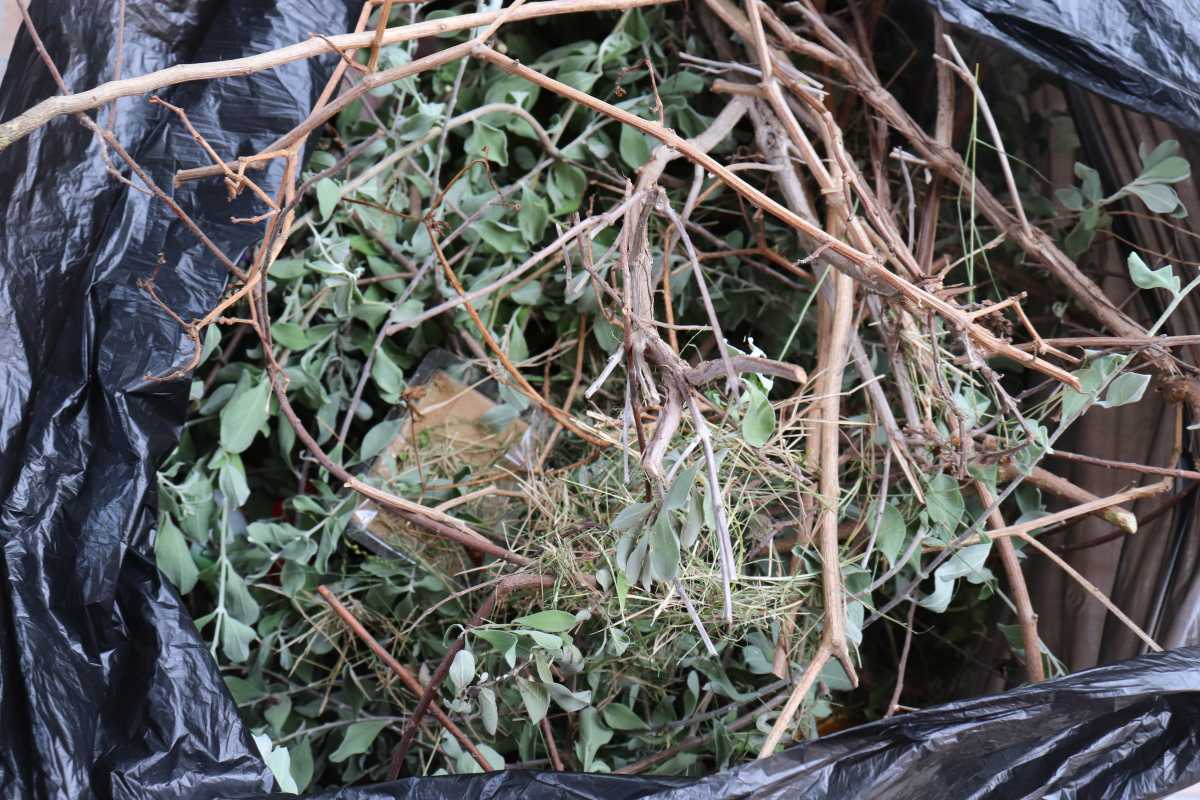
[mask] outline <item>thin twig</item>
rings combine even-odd
[[[326,586],[317,586],[317,592],[353,633],[359,638],[397,675],[408,690],[415,696],[421,696],[425,690],[415,675],[392,656],[365,628],[352,612],[343,605]],[[428,708],[438,721],[472,757],[484,771],[491,771],[493,767],[474,744],[446,714],[436,702],[431,701]]]
[[[905,637],[898,665],[896,683],[885,713],[884,719],[891,717],[899,708],[899,703],[903,690],[906,671],[912,642],[915,613],[918,604],[914,599],[910,604],[905,629]]]

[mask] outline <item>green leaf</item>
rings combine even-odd
[[[749,398],[749,407],[743,419],[741,428],[743,438],[751,447],[763,447],[770,439],[775,427],[775,415],[767,397],[758,387],[752,384],[746,384],[746,392]]]
[[[548,205],[544,199],[526,187],[523,187],[518,216],[518,227],[526,242],[531,245],[538,243],[542,240],[550,215]]]
[[[680,544],[668,514],[662,513],[658,518],[651,532],[650,555],[650,562],[652,575],[663,582],[670,582],[677,576],[680,557]]]
[[[1148,151],[1145,142],[1139,142],[1138,151],[1143,167],[1143,172],[1150,169],[1162,161],[1177,154],[1180,149],[1179,141],[1172,139],[1162,141],[1153,151]]]
[[[584,92],[589,92],[596,81],[600,76],[594,73],[576,70],[575,71],[561,72],[557,75],[558,80],[574,88]]]
[[[1170,213],[1181,203],[1175,190],[1165,184],[1155,183],[1141,183],[1136,181],[1126,187],[1127,191],[1137,196],[1152,213]]]
[[[639,130],[629,125],[623,125],[619,141],[619,151],[623,161],[631,168],[638,169],[649,160],[655,142]]]
[[[541,302],[543,294],[540,280],[531,280],[511,292],[509,296],[515,302],[521,305],[530,306],[537,306]]]
[[[300,742],[289,750],[291,759],[291,773],[296,783],[298,793],[306,790],[311,782],[314,768],[313,759],[309,737],[303,737]]]
[[[1091,204],[1098,203],[1102,198],[1102,191],[1099,173],[1095,170],[1077,161],[1074,166],[1075,173],[1082,181],[1081,187],[1082,195]]]
[[[1065,251],[1072,259],[1076,259],[1087,250],[1095,236],[1096,231],[1094,227],[1087,227],[1082,221],[1075,225],[1065,238],[1063,244]]]
[[[568,631],[577,624],[575,616],[564,611],[554,610],[546,610],[515,619],[515,624],[549,633],[560,633]]]
[[[276,735],[280,735],[290,715],[292,707],[292,702],[290,697],[286,694],[279,697],[263,712],[263,716],[272,727]]]
[[[507,631],[488,629],[474,629],[471,634],[482,639],[492,646],[496,651],[504,656],[512,667],[515,662],[516,648],[519,638],[514,634]]]
[[[249,626],[226,614],[221,621],[221,637],[222,649],[226,657],[231,661],[237,663],[245,662],[249,658],[250,652],[249,647],[257,638],[255,631]]]
[[[500,166],[507,166],[508,162],[507,136],[504,131],[485,122],[477,121],[473,123],[472,133],[466,141],[464,147],[467,154],[473,157],[486,159]]]
[[[180,594],[186,594],[192,590],[198,577],[198,570],[191,555],[187,542],[181,532],[165,514],[155,540],[155,555],[158,568],[177,588]]]
[[[563,649],[563,640],[561,635],[553,634],[531,629],[519,630],[521,634],[530,638],[533,642],[535,646],[552,653],[561,653]]]
[[[328,220],[340,199],[341,193],[340,188],[336,182],[329,178],[324,178],[317,183],[315,188],[321,220]]]
[[[260,606],[250,593],[243,578],[230,568],[225,578],[225,605],[230,616],[248,625],[252,625],[258,620],[260,613]]]
[[[339,747],[329,756],[329,760],[336,763],[343,762],[352,756],[367,752],[373,742],[378,735],[388,724],[388,720],[373,720],[362,722],[357,722],[347,727]]]
[[[1056,198],[1062,206],[1072,211],[1082,211],[1083,207],[1083,197],[1081,192],[1075,187],[1069,187],[1056,190],[1055,194]]]
[[[647,730],[649,726],[626,705],[614,702],[605,706],[602,712],[604,721],[609,727],[615,730],[624,731]]]
[[[904,544],[907,534],[904,518],[896,508],[890,505],[885,505],[880,521],[876,542],[876,546],[887,560],[889,566],[894,566]],[[870,520],[875,520],[873,511]]]
[[[936,475],[929,483],[926,494],[926,510],[931,520],[948,531],[953,531],[958,525],[965,510],[965,505],[958,482],[950,476],[943,473]]]
[[[664,499],[663,508],[664,512],[682,508],[687,502],[691,495],[700,464],[696,464],[692,467],[681,470],[673,482]]]
[[[613,732],[602,723],[599,713],[593,708],[587,708],[580,714],[580,738],[576,745],[576,754],[579,758],[583,772],[591,771],[597,752],[613,738]]]
[[[688,504],[688,511],[683,532],[680,537],[681,548],[690,549],[698,540],[703,524],[703,511],[701,494],[697,492],[690,496]]]
[[[1110,383],[1103,400],[1097,404],[1103,407],[1110,408],[1140,401],[1150,381],[1150,376],[1136,373],[1126,373],[1117,377]]]
[[[368,461],[384,451],[389,444],[396,439],[403,425],[403,420],[399,418],[385,420],[373,426],[363,438],[359,454],[362,461]]]
[[[550,697],[564,710],[573,713],[588,707],[591,701],[591,691],[573,692],[566,687],[553,682],[549,682],[545,684]]]
[[[529,352],[522,328],[514,321],[509,330],[506,352],[511,360],[517,363],[525,361],[529,356]]]
[[[231,399],[222,410],[220,416],[220,441],[223,448],[230,453],[240,453],[246,450],[267,421],[269,413],[268,401],[270,389],[268,382],[265,378],[254,385],[243,389]]]
[[[484,687],[479,690],[478,698],[481,720],[487,733],[494,736],[498,728],[498,709],[494,690],[488,687]]]
[[[461,693],[464,688],[469,685],[475,676],[476,666],[474,655],[465,648],[456,653],[450,667],[449,676],[457,691]]]
[[[375,353],[371,369],[371,377],[380,391],[389,402],[398,402],[401,393],[405,387],[405,381],[403,371],[390,356],[385,347],[380,347]]]
[[[652,509],[654,504],[650,502],[635,502],[625,507],[610,523],[610,529],[618,533],[640,529],[644,525],[646,518]]]
[[[271,336],[279,343],[291,350],[301,350],[307,347],[309,343],[306,333],[300,326],[293,323],[284,322],[272,323],[271,330]]]
[[[519,693],[526,708],[531,725],[538,725],[544,717],[549,707],[550,700],[548,691],[543,685],[531,682],[517,675],[516,680]]]
[[[277,259],[271,266],[268,271],[270,277],[280,280],[291,280],[302,276],[306,270],[306,262],[302,259]],[[273,331],[275,326],[273,323],[272,329]]]
[[[196,366],[203,365],[211,355],[218,347],[221,341],[221,332],[219,326],[215,325],[210,325],[206,330],[199,361]]]
[[[557,216],[571,213],[579,209],[588,183],[587,177],[583,170],[573,165],[562,163],[557,163],[551,168],[547,191]]]
[[[299,790],[291,770],[291,756],[286,747],[274,747],[269,736],[260,733],[253,735],[253,739],[260,752],[263,761],[270,770],[276,781],[281,792],[288,794],[298,794]]]
[[[526,246],[522,235],[518,228],[494,220],[482,219],[473,225],[473,230],[498,254],[506,255],[523,252]]]
[[[1151,270],[1137,253],[1130,253],[1127,262],[1130,275],[1134,284],[1143,289],[1152,289],[1159,288],[1168,290],[1174,295],[1178,295],[1181,290],[1181,283],[1179,278],[1175,276],[1170,265],[1164,266],[1157,270]]]
[[[1186,159],[1178,156],[1168,156],[1146,168],[1139,177],[1139,181],[1153,182],[1174,183],[1188,179],[1190,175],[1190,165]]]

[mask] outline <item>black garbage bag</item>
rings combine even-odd
[[[1189,130],[1200,131],[1200,90],[1196,87],[1200,70],[1200,11],[1194,2],[1152,2],[1148,0],[928,0],[948,21],[998,42],[1040,66],[1084,88],[1144,113],[1156,115]]]
[[[184,318],[199,316],[214,305],[227,280],[222,267],[164,205],[109,178],[93,136],[69,117],[59,119],[0,153],[0,565],[0,792],[11,798],[251,798],[268,796],[273,787],[211,657],[174,590],[153,565],[154,470],[176,441],[186,408],[187,381],[151,381],[187,358],[189,345],[178,326],[137,283],[154,275],[159,297]],[[1151,797],[1200,780],[1200,651],[1189,649],[1151,656],[1001,695],[909,714],[809,743],[768,759],[699,780],[521,772],[416,779],[313,796],[351,800],[471,798],[998,797]],[[124,73],[142,73],[177,63],[233,58],[302,39],[315,30],[345,29],[359,6],[354,0],[172,0],[166,3],[128,0]],[[162,94],[187,110],[193,123],[224,154],[256,152],[304,117],[332,64],[320,58],[243,78],[179,85]],[[171,187],[176,167],[203,162],[204,155],[163,109],[132,98],[121,103],[114,130],[128,149],[233,260],[243,259],[255,232],[229,220],[246,209],[228,203],[217,181]],[[44,0],[33,5],[35,21],[70,87],[84,89],[111,77],[115,3]],[[25,34],[20,35],[0,93],[0,118],[8,118],[57,91]],[[277,166],[263,182],[275,186],[281,176]]]
[[[70,117],[62,117],[0,153],[0,529],[3,540],[0,588],[0,795],[11,798],[165,798],[234,797],[271,788],[271,779],[246,733],[214,663],[175,592],[155,567],[150,535],[156,520],[154,470],[178,440],[190,382],[146,380],[184,362],[190,349],[178,326],[136,283],[154,275],[161,299],[184,318],[200,317],[216,303],[227,281],[224,269],[163,204],[108,177],[94,136]],[[227,59],[305,39],[313,30],[348,29],[352,3],[327,0],[290,0],[277,4],[245,0],[130,0],[127,5],[124,74],[141,74],[178,63]],[[182,84],[163,92],[163,98],[187,109],[192,121],[222,154],[243,155],[259,150],[303,119],[332,68],[330,59],[295,63],[247,78]],[[242,257],[257,230],[230,222],[230,215],[247,215],[248,197],[230,206],[218,180],[171,187],[175,168],[207,162],[203,153],[166,109],[129,97],[118,108],[116,134],[127,149],[234,261]],[[32,5],[36,24],[70,88],[87,89],[111,78],[118,4],[101,0],[43,0]],[[0,95],[0,117],[7,119],[58,91],[24,31],[15,45]],[[279,185],[281,165],[266,182]]]
[[[634,781],[619,776],[516,772],[415,779],[313,796],[331,800],[437,800],[453,798],[516,800],[549,798],[688,800],[794,800],[1020,800],[1036,798],[1101,798],[1117,800],[1158,797],[1200,781],[1200,646],[1151,655],[1011,691],[905,714],[797,746],[774,756],[691,782],[647,778]]]

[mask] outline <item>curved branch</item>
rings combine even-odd
[[[91,110],[122,97],[141,95],[189,81],[244,76],[293,62],[327,54],[331,46],[341,51],[352,50],[377,44],[388,45],[480,27],[494,23],[505,11],[491,11],[454,16],[386,29],[377,41],[375,31],[319,37],[263,53],[232,60],[177,65],[143,75],[108,82],[87,91],[48,98],[0,126],[0,151],[58,116]],[[507,20],[516,21],[572,13],[625,9],[671,2],[676,0],[550,0],[528,4],[514,10]]]

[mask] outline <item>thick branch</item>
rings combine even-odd
[[[108,82],[87,91],[49,98],[0,126],[0,150],[7,147],[58,116],[87,111],[123,97],[140,95],[157,91],[169,86],[190,81],[243,76],[297,61],[328,54],[331,46],[341,51],[373,46],[377,34],[372,31],[314,38],[275,50],[231,60],[177,65],[143,75]],[[409,25],[386,29],[378,41],[384,45],[437,36],[487,25],[499,18],[503,11],[488,11],[426,21]],[[562,14],[623,9],[674,2],[674,0],[549,0],[545,2],[529,3],[514,11],[507,21],[517,21]]]

